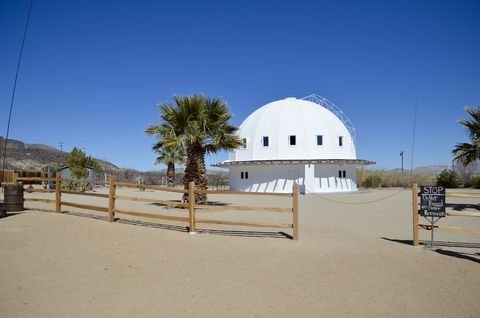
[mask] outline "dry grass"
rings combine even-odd
[[[379,170],[369,170],[357,169],[357,184],[362,187],[372,188],[391,187],[407,187],[414,183],[425,185],[435,185],[436,181],[436,177],[427,175],[422,173],[413,173],[412,175],[408,172],[403,172]]]

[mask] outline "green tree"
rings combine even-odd
[[[205,154],[215,153],[221,150],[231,150],[241,146],[241,141],[234,133],[239,129],[229,122],[233,115],[228,110],[226,102],[219,98],[208,98],[203,95],[198,94],[190,96],[173,96],[173,103],[163,103],[159,105],[161,112],[161,123],[157,125],[152,125],[146,129],[146,134],[155,134],[158,138],[158,146],[163,147],[180,147],[186,149],[187,159],[185,173],[183,180],[184,186],[187,190],[189,181],[194,181],[197,187],[206,190],[208,186],[205,163]],[[198,195],[197,199],[200,204],[206,204],[207,195]]]
[[[475,108],[471,107],[466,107],[466,112],[470,115],[471,119],[463,119],[458,122],[464,126],[467,130],[470,140],[470,142],[466,143],[461,143],[457,144],[453,150],[454,158],[457,161],[461,163],[465,166],[467,166],[477,161],[480,157],[480,105]]]
[[[167,172],[166,172],[168,184],[169,187],[174,187],[175,181],[175,164],[177,163],[181,164],[185,163],[185,157],[184,150],[180,148],[176,147],[165,147],[158,143],[153,146],[153,151],[157,152],[158,156],[156,160],[156,164],[167,164]]]
[[[88,177],[88,171],[84,166],[91,166],[95,171],[99,171],[100,169],[99,165],[97,164],[95,160],[90,157],[92,156],[87,156],[84,152],[76,147],[74,147],[70,153],[67,159],[67,164],[70,168],[71,173],[73,177],[80,179]]]

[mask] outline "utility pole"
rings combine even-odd
[[[63,145],[64,143],[63,142],[59,142],[61,152],[63,152]]]
[[[402,151],[400,152],[401,160],[401,170],[402,174],[404,172],[403,161],[404,155],[404,151]]]

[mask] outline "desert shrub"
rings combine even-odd
[[[380,176],[378,175],[370,175],[365,178],[366,179],[362,182],[361,186],[368,188],[375,188],[380,186],[382,181]]]
[[[459,181],[457,176],[455,172],[450,170],[443,170],[437,177],[437,178],[436,182],[438,186],[442,186],[448,188],[457,188],[459,184]]]
[[[81,180],[64,180],[62,183],[62,190],[69,191],[79,191],[83,192],[92,190],[93,187],[91,183],[87,181]]]
[[[65,180],[67,181],[63,181],[61,185],[62,186],[62,190],[69,191],[76,191],[77,189],[76,183],[72,180]]]
[[[475,189],[480,189],[480,176],[473,176],[475,177],[471,177],[469,182],[468,186]]]

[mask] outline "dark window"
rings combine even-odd
[[[244,179],[244,172],[241,172],[241,179]]]
[[[248,172],[245,172],[245,179],[248,179]]]
[[[262,146],[267,147],[269,146],[269,138],[268,136],[264,136],[262,139]]]
[[[292,146],[296,145],[296,137],[295,135],[291,135],[290,137],[289,135],[289,145],[293,145]]]
[[[241,148],[245,149],[246,147],[247,149],[247,139],[245,138],[242,139],[242,144]]]
[[[346,172],[347,171],[343,170],[343,178],[346,178]]]
[[[338,174],[339,178],[343,177],[342,176],[342,171],[340,170],[339,169]],[[242,178],[243,178],[243,177],[242,176]]]
[[[323,135],[317,135],[317,145],[323,145]]]
[[[339,136],[338,142],[339,140],[339,146],[342,147],[343,145],[343,136]]]

